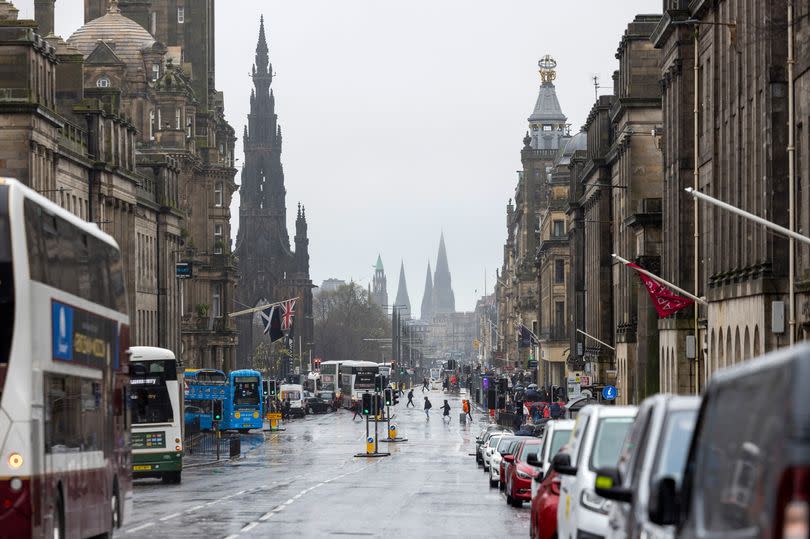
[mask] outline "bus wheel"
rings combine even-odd
[[[166,484],[181,484],[181,471],[176,471],[174,472],[167,472],[163,473],[162,478],[162,482]]]
[[[250,430],[251,429],[239,429],[239,433],[242,434],[249,434]]]
[[[54,519],[53,526],[53,539],[65,539],[66,535],[65,520],[65,515],[63,498],[61,488],[59,488],[56,498]]]

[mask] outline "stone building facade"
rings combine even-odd
[[[628,26],[620,42],[616,56],[619,61],[614,90],[615,99],[610,112],[613,136],[606,162],[610,168],[613,252],[657,274],[660,270],[661,240],[662,160],[657,135],[662,128],[659,53],[648,38],[661,18],[657,15],[638,15]],[[618,402],[622,404],[637,403],[658,390],[658,338],[657,315],[637,274],[617,260],[612,260],[613,312]]]

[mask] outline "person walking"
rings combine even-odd
[[[464,412],[467,416],[472,422],[471,409],[471,405],[469,400],[465,399],[462,402],[463,410]]]
[[[411,406],[415,407],[413,400],[414,395],[413,394],[413,389],[410,389],[407,396],[408,400],[406,407],[407,409],[407,406]]]
[[[422,390],[424,394],[425,391],[429,391],[428,382],[428,381],[426,377],[424,377],[423,380],[423,385]]]
[[[448,402],[445,398],[443,406],[441,407],[443,411],[443,421],[445,417],[449,422],[450,420],[450,407]]]
[[[360,415],[362,420],[361,407],[362,406],[360,401],[355,401],[352,408],[354,413],[352,420],[353,418],[353,420],[357,418]]]
[[[426,420],[430,421],[429,420],[429,411],[432,407],[432,403],[429,400],[427,396],[425,396],[424,399],[424,409],[426,416]]]

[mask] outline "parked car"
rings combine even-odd
[[[529,463],[538,468],[538,472],[535,476],[532,482],[532,498],[547,474],[551,468],[551,460],[568,441],[574,425],[574,420],[553,420],[546,423],[545,430],[542,440],[542,449],[537,455],[537,459],[532,459]]]
[[[339,409],[339,400],[335,392],[326,390],[321,390],[316,392],[316,396],[320,397],[324,401],[331,405],[331,411],[335,411]]]
[[[499,432],[491,435],[486,443],[482,446],[483,462],[483,467],[485,472],[490,471],[491,457],[498,443],[503,436],[508,434],[504,432]]]
[[[484,447],[487,443],[490,437],[495,434],[502,434],[508,431],[497,425],[489,425],[482,433],[480,441],[477,441],[476,454],[476,460],[479,465],[483,465]]]
[[[543,479],[533,491],[531,504],[530,539],[557,539],[557,510],[560,492],[560,476],[552,469]],[[538,472],[537,476],[542,475]]]
[[[570,438],[570,451],[560,452],[553,457],[552,464],[555,471],[561,476],[560,495],[557,516],[558,537],[598,538],[606,536],[608,529],[607,515],[610,508],[610,502],[595,493],[594,486],[597,469],[615,467],[627,433],[632,425],[637,411],[636,407],[587,405],[579,411]]]
[[[536,438],[524,438],[519,444],[513,454],[502,457],[507,463],[505,470],[505,488],[506,502],[516,507],[521,507],[524,501],[531,501],[531,483],[538,470],[535,466],[529,464],[529,460],[537,460],[536,456],[541,447],[541,440]]]
[[[498,486],[501,478],[502,468],[502,457],[507,454],[512,454],[514,448],[518,445],[519,439],[515,436],[509,435],[501,436],[501,439],[491,457],[490,461],[489,484],[493,488]]]
[[[807,389],[810,385],[810,344],[804,343],[791,348],[777,351],[717,373],[712,377],[704,394],[681,483],[675,475],[656,478],[651,488],[649,512],[652,521],[661,526],[674,525],[676,538],[697,539],[722,537],[791,539],[810,537],[810,402],[807,397]]]
[[[331,413],[334,409],[334,404],[332,398],[330,398],[331,392],[318,392],[314,395],[310,394],[305,398],[306,412],[308,414],[319,413]],[[322,395],[326,393],[326,398]]]
[[[299,384],[281,384],[279,389],[280,393],[280,400],[283,402],[282,406],[287,409],[290,416],[295,416],[304,417],[305,413],[303,394],[304,393],[303,386]]]
[[[609,530],[607,537],[618,539],[646,537],[660,539],[674,537],[674,528],[670,526],[661,526],[650,521],[649,510],[650,485],[662,477],[674,477],[679,483],[682,476],[701,398],[659,394],[645,400],[640,406],[635,421],[626,438],[617,466],[598,470],[595,482],[596,494],[613,502],[608,516]]]

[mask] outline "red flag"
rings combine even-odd
[[[678,295],[670,290],[663,284],[642,273],[639,272],[639,276],[647,290],[656,309],[660,318],[667,317],[684,308],[694,303],[692,299]],[[637,269],[642,269],[637,265],[629,262],[627,266]]]
[[[281,330],[289,330],[292,325],[295,312],[295,308],[296,298],[295,298],[284,301],[281,306],[282,308],[282,315]]]

